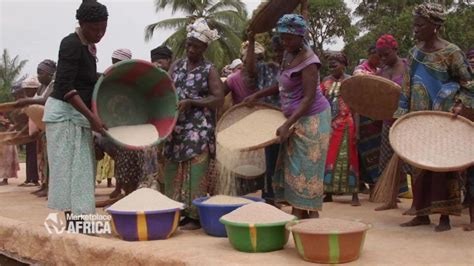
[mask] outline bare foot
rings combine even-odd
[[[41,197],[47,197],[48,193],[48,189],[47,188],[43,190],[42,190],[35,194],[36,196]]]
[[[392,209],[397,209],[398,207],[396,203],[387,203],[379,207],[375,208],[375,211],[382,211]]]
[[[415,215],[416,211],[416,210],[412,205],[412,207],[404,212],[403,211],[403,215]]]
[[[429,217],[427,216],[417,216],[408,222],[400,224],[401,227],[410,227],[424,225],[428,225],[431,223]]]
[[[435,227],[434,231],[437,232],[442,232],[447,231],[451,229],[451,226],[448,224],[439,224],[439,225]]]
[[[473,223],[462,225],[464,231],[474,231],[474,221]]]
[[[187,223],[180,227],[181,230],[197,230],[201,228],[201,227],[198,221],[196,220],[189,220],[191,221]]]
[[[293,207],[292,210],[292,214],[296,216],[299,219],[305,219],[309,218],[309,215],[307,210],[298,209]]]
[[[47,188],[46,184],[43,183],[41,186],[41,188],[33,192],[30,193],[36,195],[38,193],[42,192],[43,190],[47,190]]]
[[[435,232],[440,232],[447,231],[451,229],[449,215],[442,215],[440,216],[439,225],[435,227]]]
[[[109,188],[114,187],[112,183],[112,179],[111,178],[107,178],[107,187]]]
[[[354,193],[352,199],[351,206],[361,206],[361,204],[359,200],[358,194],[356,193]]]
[[[317,211],[309,211],[309,218],[319,218],[319,212]]]
[[[109,196],[110,199],[113,199],[119,197],[121,194],[121,190],[119,189],[115,189]]]
[[[326,194],[326,195],[323,200],[323,202],[333,202],[332,195],[333,194]]]

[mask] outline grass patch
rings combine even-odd
[[[18,158],[20,163],[25,163],[26,161],[26,148],[24,145],[23,147],[17,146],[18,150]]]

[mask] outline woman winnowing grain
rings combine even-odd
[[[250,102],[255,101],[259,98],[279,93],[283,112],[288,119],[276,132],[282,144],[273,184],[276,202],[286,201],[291,204],[293,208],[292,213],[299,218],[319,217],[318,211],[322,209],[323,187],[323,178],[331,128],[330,127],[331,117],[329,104],[319,88],[319,75],[320,61],[310,48],[304,44],[304,37],[306,33],[306,22],[301,15],[289,14],[284,16],[278,21],[277,30],[281,35],[281,39],[286,50],[279,75],[279,84],[260,91],[248,97],[245,101]],[[294,133],[289,129],[294,127]]]
[[[182,229],[191,230],[200,228],[197,210],[192,203],[192,199],[207,195],[207,176],[210,160],[215,155],[215,109],[222,105],[223,99],[223,86],[216,69],[212,64],[204,59],[203,55],[210,43],[219,38],[216,30],[211,30],[204,19],[197,19],[194,24],[187,26],[188,33],[186,43],[186,58],[177,61],[170,67],[170,75],[174,82],[179,100],[178,106],[179,114],[177,123],[164,148],[164,153],[166,160],[164,170],[165,194],[172,199],[185,203],[187,207],[184,211],[185,218],[182,222]]]
[[[54,88],[46,103],[43,120],[46,128],[47,148],[50,171],[50,178],[48,204],[49,208],[65,211],[70,211],[75,215],[95,213],[94,187],[95,167],[95,162],[92,138],[92,130],[103,133],[106,129],[100,118],[91,111],[91,101],[94,86],[97,80],[95,46],[103,37],[107,28],[108,12],[105,6],[95,1],[84,1],[75,14],[80,26],[72,33],[64,38],[61,42]]]

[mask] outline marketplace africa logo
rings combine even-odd
[[[111,216],[109,215],[90,214],[86,215],[76,215],[67,213],[65,219],[70,221],[66,223],[61,214],[57,213],[49,213],[44,222],[45,228],[49,234],[77,233],[90,234],[111,234]]]

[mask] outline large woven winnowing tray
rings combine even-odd
[[[217,124],[216,131],[217,134],[223,130],[234,124],[238,121],[258,110],[275,110],[280,111],[279,109],[267,104],[261,103],[257,103],[251,104],[241,103],[230,108],[222,117]],[[274,137],[264,142],[259,144],[242,150],[243,151],[247,150],[247,151],[260,149],[270,145],[278,142],[278,138],[275,133]],[[258,130],[254,130],[251,134],[259,134]],[[258,125],[255,126],[258,127]],[[219,136],[218,139],[219,142]]]
[[[5,103],[0,103],[0,112],[9,112],[15,109],[15,102],[9,102]]]
[[[250,22],[249,26],[249,30],[255,33],[261,33],[270,31],[275,28],[278,21],[283,15],[291,13],[297,8],[301,1],[299,0],[271,0],[267,1],[263,1],[257,8]]]
[[[454,171],[464,169],[474,164],[474,123],[461,116],[455,118],[453,114],[447,112],[431,111],[419,111],[410,113],[402,117],[395,122],[390,131],[389,139],[394,150],[402,159],[416,167],[429,170],[440,172]]]
[[[375,120],[381,120],[392,119],[394,113],[398,107],[401,88],[398,84],[385,78],[371,75],[357,75],[344,80],[341,85],[340,91],[345,103],[349,105],[352,110],[360,114],[371,118]]]

